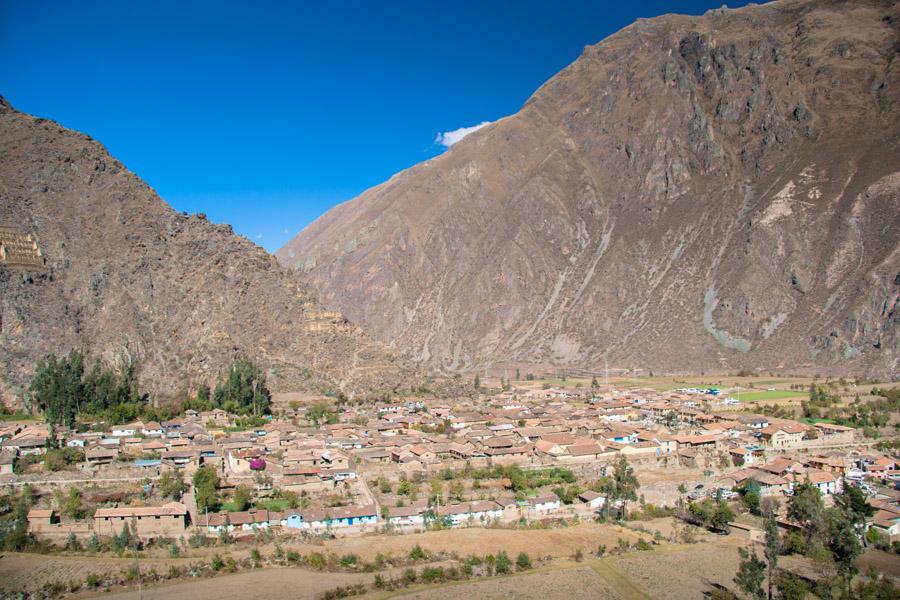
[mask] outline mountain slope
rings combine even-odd
[[[53,123],[17,112],[0,98],[0,224],[22,236],[31,234],[47,262],[45,269],[12,266],[0,259],[0,391],[6,400],[21,399],[37,361],[45,354],[78,348],[112,363],[131,358],[136,360],[144,388],[167,396],[194,389],[198,383],[214,381],[238,355],[245,355],[268,369],[272,389],[343,389],[349,393],[395,387],[411,374],[407,364],[339,315],[323,310],[311,292],[261,248],[232,232],[230,226],[210,224],[203,216],[176,213],[154,191],[110,156],[98,142]]]
[[[545,362],[594,367],[607,356],[611,366],[691,371],[749,368],[822,370],[895,376],[898,369],[897,302],[900,285],[900,67],[897,57],[900,10],[895,2],[790,0],[736,10],[719,9],[698,17],[672,15],[640,21],[584,51],[581,57],[539,89],[518,113],[471,134],[442,155],[403,172],[322,216],[276,254],[283,264],[299,269],[324,301],[416,360],[449,369],[514,362]]]

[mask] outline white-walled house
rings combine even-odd
[[[560,509],[561,503],[558,497],[554,494],[546,495],[528,499],[529,506],[534,510],[540,512],[552,512]]]
[[[422,507],[414,506],[404,506],[402,507],[390,507],[388,510],[388,519],[390,524],[398,526],[420,525],[424,525],[424,517]]]
[[[113,426],[111,432],[113,437],[131,437],[142,431],[144,424],[140,422],[132,423]]]
[[[578,499],[586,505],[593,509],[598,509],[604,506],[606,501],[605,496],[591,490],[587,490],[578,496]]]

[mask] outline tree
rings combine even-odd
[[[117,423],[136,418],[147,407],[138,389],[135,364],[129,361],[120,366],[118,371],[96,362],[90,370],[86,372],[84,354],[73,350],[63,359],[50,354],[40,362],[29,388],[35,405],[43,411],[48,423],[52,426],[59,425],[74,426],[77,416],[82,413],[89,413]]]
[[[318,426],[320,422],[327,421],[330,411],[328,404],[324,402],[318,402],[314,404],[307,410],[306,415],[307,419],[311,421],[316,426]]]
[[[858,535],[862,536],[865,531],[866,520],[875,514],[876,508],[869,504],[866,496],[859,488],[849,485],[844,481],[842,490],[840,493],[833,496],[835,507],[841,511],[850,521],[856,528]]]
[[[455,479],[448,484],[448,499],[458,502],[462,502],[464,497],[465,487],[463,483],[459,479]]]
[[[778,592],[778,596],[780,600],[804,600],[810,592],[808,584],[801,578],[786,571],[781,571],[775,578],[775,587]]]
[[[733,580],[743,592],[752,598],[761,599],[765,597],[765,593],[762,586],[765,578],[766,563],[757,557],[754,551],[739,547],[738,551],[741,558],[739,569]]]
[[[637,501],[637,491],[640,487],[639,481],[624,455],[620,454],[614,470],[613,478],[615,499],[622,502],[622,512],[623,518],[627,513],[627,501]]]
[[[836,507],[828,510],[826,514],[828,541],[827,546],[833,557],[836,565],[846,584],[847,598],[851,597],[851,584],[853,576],[858,572],[856,560],[862,552],[862,547],[857,527],[853,521],[854,517],[842,508]]]
[[[197,505],[200,510],[204,510],[217,505],[217,489],[219,480],[215,471],[212,467],[204,466],[198,469],[194,474],[193,479],[195,498]]]
[[[531,568],[531,563],[530,558],[528,554],[524,552],[520,552],[517,557],[516,561],[517,569],[519,570],[523,570]]]
[[[764,543],[764,555],[767,565],[768,587],[768,600],[773,600],[773,588],[779,555],[781,551],[781,544],[779,532],[777,524],[773,515],[769,515],[765,520],[764,527],[765,534]]]
[[[683,509],[684,500],[684,496],[687,492],[687,488],[684,482],[680,482],[678,486],[677,490],[679,494],[678,505],[679,509]]]
[[[824,504],[820,493],[816,486],[807,481],[794,488],[794,492],[787,504],[787,517],[799,524],[804,534],[805,549],[808,554],[814,546],[820,542],[826,526],[824,517],[825,513]]]
[[[476,373],[474,379],[473,386],[475,390],[479,390],[481,387],[481,383],[479,374]]]
[[[182,472],[179,470],[167,470],[161,474],[158,484],[160,493],[164,497],[169,497],[175,500],[180,500],[187,487],[184,481]]]
[[[64,499],[61,503],[61,508],[60,512],[62,515],[72,519],[79,520],[84,518],[87,512],[83,503],[81,491],[75,487],[70,487]]]
[[[233,501],[235,508],[239,511],[244,511],[249,507],[253,499],[254,495],[253,489],[247,485],[239,485],[236,489],[233,495]]]
[[[592,486],[592,490],[605,496],[604,508],[605,510],[605,518],[608,519],[610,514],[611,505],[615,500],[615,481],[610,477],[602,477],[595,482]]]
[[[258,416],[269,413],[271,395],[267,387],[265,374],[252,362],[244,358],[239,358],[229,369],[226,379],[217,385],[213,393],[213,399],[216,405],[223,408],[231,409],[241,414],[251,414]]]
[[[716,503],[716,504],[709,517],[709,526],[720,531],[725,531],[729,523],[735,519],[735,513],[728,504],[724,502]]]

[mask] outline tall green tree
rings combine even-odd
[[[835,507],[843,513],[850,521],[856,529],[859,536],[863,536],[865,532],[866,520],[874,515],[876,511],[875,507],[868,503],[867,497],[859,488],[849,485],[844,480],[842,491],[833,497]]]
[[[743,592],[752,598],[761,599],[765,597],[765,593],[763,589],[763,585],[765,578],[766,563],[759,558],[754,551],[739,547],[738,551],[741,558],[739,569],[733,580]]]
[[[800,525],[804,535],[806,552],[810,552],[815,546],[821,542],[826,527],[824,502],[817,487],[808,481],[795,487],[794,492],[787,504],[787,517]]]
[[[200,510],[204,510],[217,506],[217,490],[219,479],[214,468],[207,466],[202,466],[194,473],[193,480],[195,498],[197,505]]]
[[[86,372],[83,353],[72,350],[66,357],[58,358],[54,355],[48,355],[39,364],[29,389],[36,407],[42,411],[51,426],[59,425],[74,426],[77,416],[83,412],[115,422],[121,422],[135,418],[146,408],[144,400],[138,388],[135,365],[130,361],[121,365],[118,370],[105,366],[98,361]]]
[[[265,374],[252,362],[244,358],[240,358],[231,366],[225,379],[216,386],[213,395],[213,399],[216,405],[230,412],[260,416],[268,413],[271,399],[271,395],[267,387]]]
[[[637,492],[640,487],[639,481],[628,461],[624,455],[620,454],[617,461],[614,469],[613,478],[614,491],[615,499],[622,502],[622,513],[623,519],[627,514],[627,501],[637,501]]]
[[[768,594],[768,600],[773,600],[773,589],[776,577],[776,572],[778,564],[778,558],[781,552],[781,542],[778,527],[773,514],[771,514],[765,518],[764,527],[765,536],[764,541],[764,556],[767,564]]]
[[[167,470],[161,474],[158,482],[160,493],[163,497],[169,497],[175,500],[180,500],[187,487],[184,481],[182,472],[179,470]]]
[[[862,545],[857,527],[853,521],[854,517],[841,507],[835,507],[827,510],[827,531],[828,537],[827,548],[831,553],[840,574],[845,582],[847,597],[852,597],[851,587],[853,576],[859,571],[856,562],[862,551]]]

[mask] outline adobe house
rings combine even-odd
[[[184,534],[187,526],[187,510],[184,504],[176,502],[170,502],[161,506],[149,507],[128,507],[97,509],[94,515],[94,529],[98,536],[112,536],[120,534],[126,523],[135,527],[137,535],[142,538],[159,537],[176,537]]]

